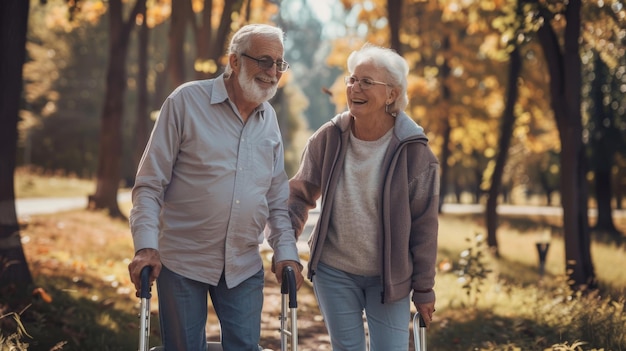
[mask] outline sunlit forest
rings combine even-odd
[[[615,217],[623,215],[626,198],[626,2],[619,0],[161,0],[0,0],[2,98],[0,102],[0,257],[7,262],[26,262],[20,245],[6,245],[21,230],[15,210],[15,178],[25,173],[69,177],[94,181],[94,192],[88,196],[88,210],[106,210],[110,217],[126,219],[117,197],[120,190],[132,187],[137,166],[162,102],[174,88],[190,80],[214,78],[224,72],[226,47],[232,33],[246,23],[271,23],[285,30],[285,59],[291,66],[281,79],[278,92],[271,102],[277,112],[284,142],[286,171],[290,177],[296,172],[306,140],[320,126],[347,107],[344,80],[347,56],[367,42],[397,50],[409,63],[407,114],[423,127],[441,165],[441,213],[454,204],[480,206],[479,224],[485,228],[485,243],[495,258],[500,256],[498,208],[504,205],[560,208],[562,215],[552,231],[563,239],[564,272],[573,291],[599,287],[591,253],[592,242],[597,240],[621,247],[625,236]],[[0,286],[15,284],[22,286],[33,283],[27,265],[15,265],[0,274]]]
[[[580,10],[579,72],[566,72],[564,59],[553,58],[544,46],[554,44],[557,56],[564,56],[566,28],[565,3],[522,1],[355,1],[329,2],[299,1],[190,2],[148,1],[144,12],[128,18],[134,2],[125,1],[117,14],[108,9],[114,2],[88,1],[33,1],[30,8],[24,70],[24,90],[20,113],[17,165],[95,178],[99,159],[101,124],[108,119],[107,99],[118,98],[119,172],[124,185],[132,184],[136,164],[155,115],[167,94],[181,82],[217,76],[224,67],[224,45],[231,31],[246,22],[273,22],[285,30],[287,39],[285,57],[291,68],[273,102],[279,112],[287,150],[288,172],[294,173],[306,136],[346,106],[343,80],[347,55],[367,41],[396,49],[410,62],[408,114],[424,127],[445,169],[444,201],[481,201],[490,188],[495,170],[500,181],[499,192],[504,202],[558,204],[561,144],[555,109],[564,108],[552,96],[565,90],[568,79],[580,74],[579,117],[581,142],[589,159],[585,176],[592,186],[597,172],[608,172],[613,206],[621,206],[624,190],[624,115],[626,111],[624,49],[624,10],[622,2],[584,1]],[[115,83],[120,97],[110,90],[113,59],[123,62],[123,80]],[[111,57],[113,38],[125,45],[123,57]],[[551,39],[542,39],[542,30],[549,26]],[[560,91],[553,92],[550,84],[560,79]],[[395,2],[402,7],[394,13],[387,13]],[[499,171],[499,156],[505,160]],[[230,13],[224,14],[224,7],[231,7]]]

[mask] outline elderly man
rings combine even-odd
[[[140,291],[140,272],[144,266],[152,266],[152,281],[156,279],[163,346],[169,351],[204,351],[206,346],[207,294],[211,297],[222,330],[222,346],[224,350],[257,351],[260,337],[261,312],[263,301],[264,271],[259,249],[264,233],[274,252],[276,277],[281,280],[283,267],[294,267],[298,288],[303,280],[295,239],[287,209],[288,179],[284,169],[284,150],[275,111],[267,101],[276,93],[278,81],[290,65],[284,60],[283,31],[270,25],[246,25],[236,32],[231,39],[225,73],[214,79],[188,82],[175,89],[164,103],[139,166],[132,194],[133,206],[129,220],[136,254],[129,266],[129,272],[136,289]]]

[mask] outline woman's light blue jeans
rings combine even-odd
[[[234,288],[228,290],[223,275],[217,286],[210,285],[185,278],[169,270],[164,265],[157,281],[159,312],[163,346],[166,351],[205,351],[207,346],[205,329],[207,318],[207,292],[210,296],[220,324],[223,351],[259,351],[261,316],[263,300],[264,273],[263,269]]]
[[[333,351],[366,351],[366,340],[363,319],[363,311],[365,311],[369,334],[369,351],[407,351],[409,345],[410,295],[400,300],[392,303],[381,304],[382,285],[380,276],[373,277],[350,274],[323,264],[319,263],[313,279],[313,285],[317,300],[330,336]]]

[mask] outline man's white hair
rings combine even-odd
[[[253,38],[258,36],[277,40],[284,44],[284,32],[279,28],[271,25],[263,24],[248,24],[236,31],[232,37],[228,49],[228,57],[232,54],[239,55],[248,51],[251,47]],[[229,76],[232,72],[232,68],[229,61],[225,68],[225,73]]]

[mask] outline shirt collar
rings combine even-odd
[[[224,74],[222,74],[216,78],[213,86],[210,104],[216,104],[221,103],[228,99],[228,94],[225,85]]]
[[[225,86],[225,76],[226,75],[222,74],[216,78],[214,83],[210,104],[216,104],[221,103],[229,99],[227,90]],[[266,105],[269,102],[264,102],[255,108],[255,116],[258,112],[259,118],[264,118],[264,114],[266,109]]]

